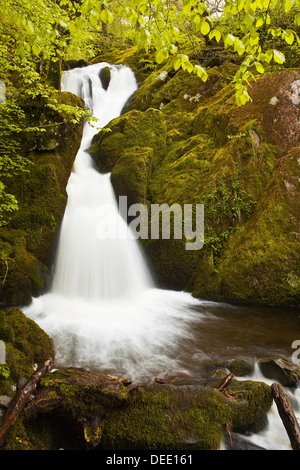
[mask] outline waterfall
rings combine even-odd
[[[150,287],[151,279],[137,243],[127,235],[127,226],[119,214],[117,203],[110,180],[110,174],[103,175],[97,172],[89,155],[86,150],[97,130],[86,122],[84,127],[82,141],[67,188],[68,202],[61,229],[53,282],[52,292],[70,297],[81,297],[89,299],[106,299],[129,296],[134,297],[138,291]],[[137,89],[136,80],[131,69],[124,67],[111,67],[111,79],[107,92],[103,89],[99,75],[100,70],[108,64],[99,64],[84,69],[80,68],[65,74],[62,81],[62,90],[74,92],[83,98],[87,106],[98,120],[97,126],[103,127],[111,120],[119,115],[127,99]],[[113,227],[118,235],[112,239],[108,236]]]
[[[225,306],[211,302],[203,302],[193,298],[191,294],[158,289],[152,279],[137,241],[132,238],[125,223],[119,213],[109,174],[99,174],[87,151],[93,136],[97,130],[86,122],[84,126],[82,140],[67,187],[68,201],[61,227],[54,266],[53,283],[49,292],[33,300],[31,305],[23,309],[24,313],[42,327],[54,341],[57,366],[82,367],[128,376],[135,381],[151,379],[157,370],[161,372],[176,371],[190,373],[207,358],[205,351],[201,350],[201,335],[197,341],[196,330],[203,321],[214,317],[214,313]],[[133,72],[127,67],[110,65],[104,63],[71,70],[63,74],[62,89],[83,97],[86,106],[98,120],[97,125],[103,127],[120,114],[125,103],[137,87]],[[261,433],[250,436],[248,440],[267,449],[289,448],[289,442],[274,405],[269,414],[269,427]],[[110,67],[111,75],[109,86],[105,91],[98,76],[102,67]],[[117,227],[120,233],[127,233],[125,237],[108,237],[103,235],[110,232],[111,227]],[[256,367],[255,372],[249,379],[266,381]],[[300,387],[292,398],[300,405]],[[223,331],[217,327],[216,337]]]
[[[97,129],[85,121],[81,144],[67,185],[68,201],[61,227],[53,273],[53,284],[49,292],[33,300],[31,305],[24,309],[25,314],[42,327],[53,338],[56,354],[56,364],[64,366],[75,366],[106,370],[134,378],[151,377],[157,369],[167,370],[180,367],[184,369],[189,365],[180,363],[179,347],[182,341],[192,337],[192,321],[201,321],[202,315],[193,308],[200,302],[187,293],[162,290],[155,287],[138,243],[128,232],[128,228],[119,212],[109,174],[99,174],[87,150]],[[101,63],[65,72],[62,79],[62,90],[71,92],[83,98],[86,107],[98,121],[96,125],[101,128],[120,115],[122,108],[137,86],[134,74],[130,68]],[[110,67],[111,79],[107,89],[103,89],[99,75],[102,67]],[[109,237],[112,226],[125,236]]]

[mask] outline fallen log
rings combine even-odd
[[[285,392],[282,386],[276,382],[271,385],[272,394],[282,421],[285,428],[289,437],[291,444],[293,450],[300,450],[300,426],[289,401],[288,397]]]
[[[26,383],[19,391],[14,397],[11,403],[3,417],[0,423],[0,443],[6,433],[9,429],[16,421],[24,409],[26,405],[30,400],[33,393],[37,387],[39,380],[48,373],[52,369],[54,362],[52,358],[47,358],[43,365],[36,371]]]

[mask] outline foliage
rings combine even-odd
[[[4,364],[0,364],[0,381],[1,379],[5,379],[9,378],[10,374],[10,370],[8,366]]]

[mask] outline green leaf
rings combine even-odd
[[[100,13],[100,18],[103,23],[107,23],[108,21],[108,13],[106,9],[102,9]]]
[[[33,55],[34,53],[37,57],[40,54],[41,50],[40,46],[36,43],[33,43],[32,45],[32,49]]]
[[[176,72],[180,67],[181,65],[181,56],[178,56],[175,61],[174,64],[174,68]]]
[[[222,36],[220,30],[216,29],[212,29],[209,34],[209,38],[210,40],[214,38],[215,38],[218,43],[221,40]]]
[[[220,31],[216,29],[214,30],[215,32],[215,38],[217,42],[220,42],[222,36]]]
[[[165,50],[163,49],[161,49],[156,52],[155,59],[158,64],[160,64],[167,58],[166,55]]]
[[[271,62],[273,55],[273,50],[270,50],[266,51],[266,52],[264,56],[265,61],[269,63]]]
[[[132,26],[134,26],[138,18],[138,16],[136,12],[134,11],[133,10],[129,18],[129,21]]]
[[[27,25],[27,31],[31,33],[35,33],[33,32],[35,31],[32,23],[29,19]]]
[[[236,39],[233,35],[229,34],[227,34],[227,36],[225,38],[225,44],[229,46],[230,46],[234,43]]]
[[[290,30],[286,30],[288,31],[283,31],[282,36],[285,41],[290,45],[294,42],[295,37],[293,32]]]
[[[206,82],[208,78],[208,75],[205,69],[199,65],[197,63],[194,67],[194,71],[197,75],[198,77],[202,79],[203,82]]]
[[[68,25],[65,21],[61,20],[59,22],[60,26],[64,27],[62,28],[67,28]]]
[[[264,73],[264,69],[261,63],[257,62],[255,62],[255,66],[258,73],[262,74]]]
[[[92,10],[91,10],[89,18],[90,23],[92,26],[96,26],[98,22],[96,13]]]
[[[291,10],[294,5],[294,0],[285,0],[284,9],[285,13],[287,13]]]

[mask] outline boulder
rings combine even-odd
[[[234,381],[229,392],[234,393],[234,399],[226,397],[225,394],[207,385],[177,385],[157,383],[124,385],[128,382],[123,378],[81,369],[70,368],[56,370],[42,379],[34,399],[28,404],[17,429],[10,430],[5,437],[3,448],[14,449],[24,449],[24,440],[26,435],[26,448],[53,450],[57,444],[56,430],[59,422],[60,426],[60,435],[77,435],[78,448],[102,450],[188,450],[210,450],[219,449],[223,441],[226,430],[231,422],[233,432],[257,429],[265,422],[265,416],[272,403],[271,388],[264,383],[247,381],[242,382]],[[36,425],[44,422],[43,433],[38,435]],[[60,445],[67,449],[63,440]],[[19,439],[15,439],[17,431]]]
[[[110,82],[111,76],[111,72],[109,67],[107,66],[103,68],[100,71],[99,75],[102,86],[104,90],[107,90]]]
[[[0,311],[0,339],[5,342],[6,358],[5,366],[7,369],[5,376],[0,376],[0,394],[12,397],[16,391],[17,385],[19,386],[31,377],[37,367],[42,364],[48,356],[54,357],[54,347],[51,338],[33,321],[25,316],[23,312],[17,308],[12,308],[7,311]]]
[[[270,358],[264,358],[260,359],[258,363],[261,371],[266,378],[277,381],[284,386],[296,386],[300,378],[300,366],[296,365],[286,358],[282,357],[274,357]]]

